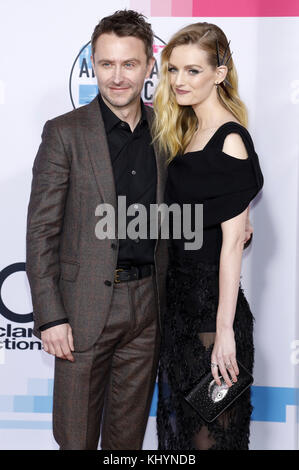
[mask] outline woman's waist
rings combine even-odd
[[[204,259],[200,257],[192,255],[187,252],[181,253],[178,255],[177,253],[173,253],[171,249],[169,251],[169,269],[176,272],[179,275],[185,275],[194,274],[198,272],[215,273],[219,273],[219,264],[216,260],[208,259]]]
[[[216,247],[214,250],[207,250],[203,249],[197,250],[185,250],[181,244],[177,244],[171,243],[168,248],[169,254],[169,265],[174,269],[184,272],[201,269],[209,271],[219,271],[219,251]]]

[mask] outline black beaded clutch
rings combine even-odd
[[[222,376],[220,376],[221,385],[219,386],[215,381],[211,371],[204,375],[196,385],[191,390],[184,394],[185,399],[205,421],[212,422],[232,404],[253,382],[253,377],[245,367],[238,361],[239,374],[237,377],[237,381],[230,387],[227,385]]]

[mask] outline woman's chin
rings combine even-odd
[[[180,95],[176,95],[176,98],[178,105],[183,106],[190,106],[192,104],[190,98],[190,97]]]

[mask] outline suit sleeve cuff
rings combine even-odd
[[[65,319],[62,319],[47,323],[39,327],[39,330],[42,331],[43,331],[47,329],[61,324],[68,323],[68,319],[67,318],[63,318]]]

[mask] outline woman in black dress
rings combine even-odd
[[[238,94],[237,75],[226,36],[218,26],[207,23],[197,23],[184,28],[174,35],[162,53],[161,75],[154,102],[155,114],[154,133],[161,150],[168,153],[168,176],[165,198],[167,204],[190,204],[194,210],[196,204],[203,204],[203,244],[199,250],[186,249],[184,235],[181,239],[171,238],[169,245],[170,261],[167,284],[167,309],[164,320],[158,381],[159,391],[157,418],[158,444],[160,450],[248,449],[250,418],[252,410],[249,388],[212,423],[204,422],[182,397],[182,392],[189,389],[197,379],[210,369],[218,385],[221,375],[229,387],[238,379],[237,359],[252,373],[254,357],[253,334],[253,316],[240,284],[241,265],[248,220],[249,203],[263,186],[263,178],[252,140],[247,130],[247,111]],[[198,229],[195,225],[195,217],[193,212],[193,228]]]

